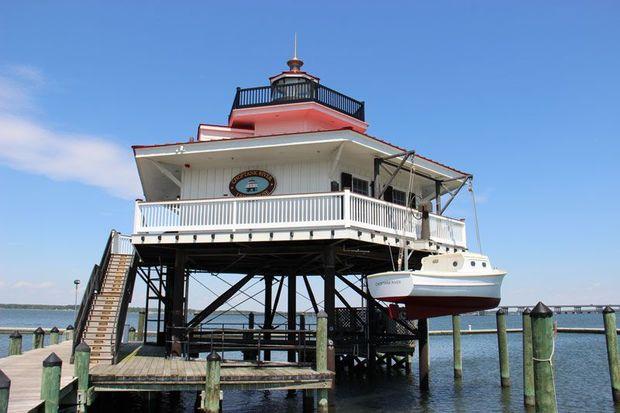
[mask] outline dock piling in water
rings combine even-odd
[[[603,311],[603,315],[606,339],[610,378],[614,403],[620,404],[620,366],[618,358],[617,332],[616,325],[616,318],[615,311],[608,305]]]
[[[462,364],[461,341],[461,324],[460,315],[453,315],[452,318],[453,342],[453,351],[454,373],[454,378],[458,379],[462,377]]]
[[[509,364],[508,341],[506,327],[506,310],[501,308],[496,313],[497,332],[498,340],[501,386],[504,387],[510,387],[511,383]]]
[[[43,362],[41,389],[41,398],[44,402],[44,409],[45,413],[57,413],[59,410],[60,388],[62,361],[53,351]]]
[[[74,369],[74,376],[78,379],[77,402],[78,403],[77,410],[78,413],[85,413],[87,410],[87,396],[89,385],[89,375],[90,355],[91,349],[84,341],[75,348]]]
[[[50,344],[58,344],[59,342],[59,330],[55,325],[50,331]]]
[[[418,319],[418,330],[419,364],[419,386],[422,391],[426,391],[430,389],[429,382],[430,361],[428,332],[428,319]]]
[[[202,410],[208,413],[218,413],[220,408],[220,382],[221,362],[221,358],[217,352],[212,351],[207,358],[205,391],[203,399]]]
[[[9,337],[9,351],[8,356],[18,355],[22,354],[22,335],[16,329]]]
[[[132,325],[128,330],[128,340],[129,342],[133,342],[136,341],[136,330]]]
[[[11,381],[1,369],[0,371],[0,413],[6,413],[8,410],[8,406],[10,390]]]
[[[137,328],[136,339],[141,342],[144,341],[144,337],[145,325],[146,314],[145,311],[139,311]]]
[[[532,327],[529,307],[522,312],[522,322],[523,332],[522,336],[523,344],[523,384],[524,404],[527,406],[535,406],[534,374],[532,342]]]
[[[541,302],[539,302],[530,313],[532,328],[532,342],[534,367],[535,397],[535,401],[536,411],[542,413],[553,413],[557,412],[557,408],[554,377],[552,360],[554,351],[554,338],[553,311]]]
[[[324,372],[328,370],[327,355],[327,348],[328,344],[327,337],[327,313],[324,311],[320,311],[317,315],[316,338],[316,370],[320,372]],[[317,389],[317,406],[319,412],[328,412],[328,389]]]
[[[45,347],[44,346],[44,337],[45,333],[43,329],[39,326],[33,333],[33,349],[37,349]]]

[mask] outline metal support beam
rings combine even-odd
[[[265,275],[264,280],[265,284],[264,303],[264,318],[263,329],[272,329],[272,299],[273,275]],[[266,361],[271,361],[271,354],[270,350],[264,350],[264,355],[263,359]],[[264,337],[267,341],[271,338],[269,333],[265,333]]]
[[[325,249],[323,256],[323,263],[325,276],[324,281],[324,308],[328,318],[328,337],[332,337],[335,331],[335,278],[336,274],[335,267],[335,252],[334,248],[330,246]]]
[[[270,320],[273,321],[277,312],[278,304],[279,306],[279,301],[284,283],[284,277],[281,277],[278,287],[273,305],[273,307],[272,311],[270,315]]]
[[[456,190],[456,191],[450,193],[451,196],[441,210],[440,215],[443,215],[444,212],[455,198],[471,177],[467,177]]]
[[[387,182],[383,185],[381,190],[377,198],[380,199],[383,195],[388,187],[392,182],[405,163],[409,158],[409,157],[416,152],[412,151],[409,153],[405,156],[404,156],[402,160],[398,166],[391,174]]]
[[[318,305],[316,300],[312,289],[309,283],[309,281],[306,275],[304,275],[303,278],[308,294],[310,300],[315,314],[318,314],[319,310]]]
[[[289,331],[293,331],[297,329],[296,316],[296,275],[291,273],[288,277],[288,291],[287,314],[287,327]],[[296,350],[288,350],[288,362],[296,362]],[[288,334],[288,340],[290,345],[294,345],[295,343],[296,334],[294,332]]]
[[[187,327],[192,328],[196,327],[199,323],[215,311],[222,305],[227,301],[248,282],[253,278],[254,274],[248,274],[232,286],[229,289],[219,296],[215,300],[199,313],[193,317],[191,321],[187,323]]]
[[[437,215],[441,215],[442,210],[441,205],[441,181],[435,181],[435,208]]]

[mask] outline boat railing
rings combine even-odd
[[[206,231],[267,230],[284,230],[345,227],[365,229],[412,240],[421,239],[422,215],[416,210],[389,202],[346,191],[335,192],[252,197],[221,198],[156,202],[137,202],[135,207],[134,234],[176,232]],[[465,225],[463,221],[442,216],[430,214],[429,221],[432,241],[462,247],[466,247]]]

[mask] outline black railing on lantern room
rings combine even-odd
[[[365,121],[364,106],[364,102],[356,100],[329,88],[312,81],[296,83],[249,88],[238,88],[236,94],[231,111],[236,109],[292,103],[306,102],[310,101],[319,103],[325,106],[362,121]]]

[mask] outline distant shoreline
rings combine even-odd
[[[10,309],[33,310],[41,310],[64,311],[75,311],[75,305],[56,305],[34,304],[0,304],[0,309]],[[235,313],[237,314],[241,313],[246,315],[252,312],[257,315],[262,314],[262,312],[241,310],[236,310]],[[142,307],[129,307],[128,311],[133,313],[138,312],[145,309]],[[189,309],[188,311],[191,313],[199,312],[200,310]],[[214,312],[216,314],[226,312],[219,310]]]

